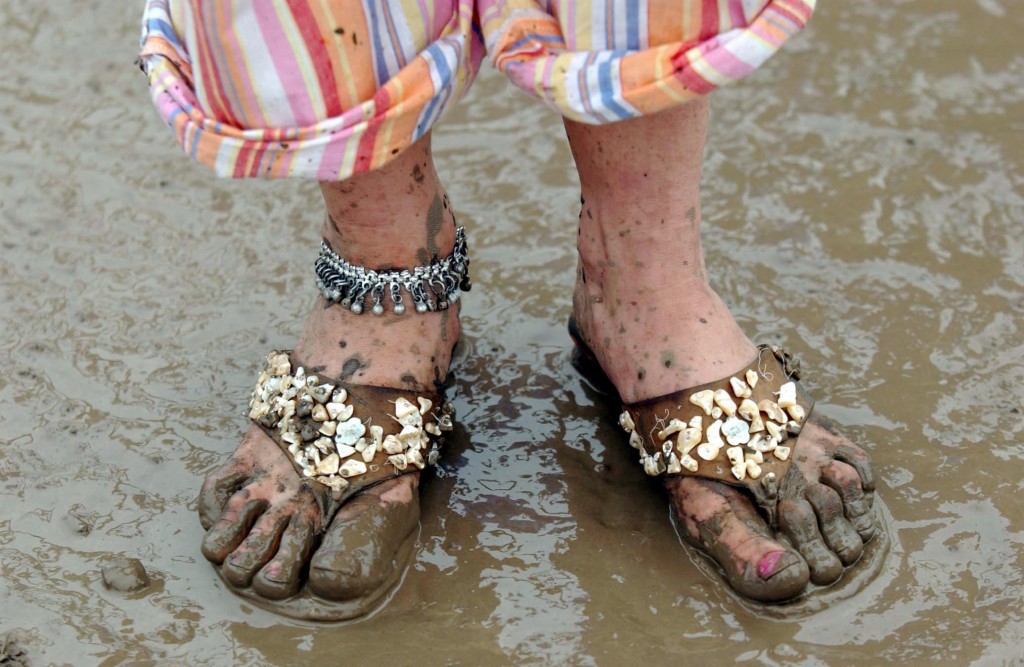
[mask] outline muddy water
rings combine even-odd
[[[892,538],[876,577],[858,567],[828,601],[787,615],[743,603],[693,564],[674,534],[664,497],[629,460],[605,398],[573,370],[563,324],[569,312],[577,186],[559,121],[486,71],[469,99],[436,134],[438,164],[471,236],[476,288],[469,295],[452,391],[464,425],[425,489],[425,515],[415,560],[389,604],[368,620],[339,627],[282,620],[229,594],[200,555],[194,497],[201,479],[235,445],[254,369],[267,348],[290,344],[313,297],[310,269],[320,216],[311,184],[217,182],[183,158],[149,106],[141,75],[131,67],[139,7],[112,0],[71,4],[5,0],[0,6],[0,146],[0,632],[37,664],[368,664],[619,664],[668,662],[795,664],[878,664],[878,659],[955,664],[1021,664],[1024,639],[1024,404],[1024,187],[1024,14],[1009,0],[923,0],[894,3],[824,3],[810,29],[759,73],[715,97],[705,179],[705,240],[713,279],[755,340],[779,341],[800,352],[822,409],[838,419],[875,457]],[[103,588],[101,569],[119,556],[139,558],[153,580],[146,590],[125,594]]]

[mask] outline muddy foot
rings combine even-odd
[[[411,554],[419,522],[418,475],[415,471],[370,487],[347,499],[326,526],[314,495],[302,484],[288,457],[261,428],[252,425],[226,464],[206,478],[199,501],[200,518],[207,532],[201,549],[232,589],[277,612],[290,616],[322,620],[339,620],[365,614],[374,608],[400,579]],[[291,357],[309,372],[344,384],[377,425],[388,419],[370,387],[383,387],[416,393],[435,394],[445,380],[459,331],[459,308],[423,313],[358,314],[320,298],[313,307]],[[338,183],[320,183],[326,209],[322,237],[349,262],[374,269],[422,266],[452,254],[456,235],[454,217],[430,157],[429,134],[385,166]]]
[[[801,595],[809,581],[820,586],[836,582],[847,566],[857,561],[875,529],[871,506],[874,481],[867,454],[840,435],[826,420],[813,412],[793,449],[793,463],[779,487],[778,526],[784,538],[774,534],[748,494],[723,483],[690,477],[668,478],[666,483],[683,538],[714,558],[732,586],[744,596],[761,601],[782,601]],[[601,301],[576,302],[578,332],[626,403],[634,403],[728,376],[754,359],[754,347],[741,335],[727,310],[714,295],[693,317],[697,330],[718,324],[717,334],[688,333],[678,305],[664,310],[672,313],[671,322],[660,328],[655,310],[649,310],[642,323],[617,321]],[[619,331],[617,338],[605,335],[595,349],[590,342],[596,337],[587,331]],[[653,356],[661,362],[645,367]]]

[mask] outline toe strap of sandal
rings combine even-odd
[[[671,394],[624,406],[619,423],[629,436],[629,442],[640,453],[640,462],[648,476],[687,475],[711,479],[747,488],[774,524],[779,485],[789,467],[796,438],[813,407],[813,401],[799,385],[799,363],[779,346],[760,345],[755,361],[728,378]]]
[[[320,509],[320,531],[325,530],[336,512],[350,497],[369,487],[400,475],[421,470],[437,461],[445,433],[452,429],[452,407],[437,393],[408,391],[365,385],[352,385],[311,373],[292,359],[288,351],[273,351],[268,355],[249,404],[249,418],[263,428],[286,453],[304,484],[314,494]]]

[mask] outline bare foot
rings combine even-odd
[[[311,492],[303,486],[286,453],[258,426],[252,425],[226,464],[206,477],[200,496],[198,513],[207,532],[201,549],[229,584],[271,601],[293,597],[305,585],[320,606],[264,605],[285,614],[335,619],[368,613],[397,580],[409,557],[419,521],[419,473],[406,474],[367,489],[344,504],[320,535],[321,512]],[[356,177],[340,184],[321,184],[328,212],[323,237],[350,262],[374,268],[414,267],[451,253],[455,237],[454,219],[430,159],[429,136],[383,169]],[[319,298],[310,313],[292,355],[293,360],[323,378],[336,379],[349,386],[378,386],[434,393],[448,374],[452,349],[459,335],[458,305],[441,312],[373,315],[357,314]],[[344,602],[336,612],[323,611],[322,601]]]

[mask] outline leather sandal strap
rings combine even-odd
[[[250,402],[249,418],[262,427],[287,455],[305,485],[313,494],[321,510],[320,531],[325,530],[336,512],[349,498],[371,486],[403,474],[416,472],[436,462],[445,432],[452,429],[452,408],[437,392],[417,392],[365,385],[353,385],[310,373],[290,357],[290,352],[273,351],[268,355]]]
[[[728,378],[671,394],[624,406],[619,422],[630,437],[630,444],[639,451],[644,470],[651,476],[687,475],[712,479],[749,489],[773,521],[778,486],[788,469],[795,440],[813,407],[813,401],[799,385],[799,363],[778,346],[760,345],[756,360]]]

